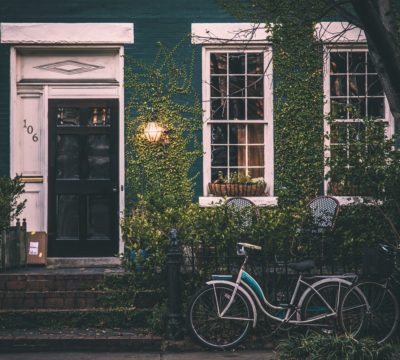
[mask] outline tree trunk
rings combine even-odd
[[[363,25],[367,40],[370,54],[381,82],[389,104],[390,109],[394,117],[396,129],[400,129],[400,48],[397,39],[397,34],[395,22],[395,14],[392,8],[392,0],[351,0],[355,12]]]

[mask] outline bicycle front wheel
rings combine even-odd
[[[370,281],[366,281],[358,284],[352,288],[343,300],[341,315],[340,319],[343,327],[346,331],[356,337],[366,336],[374,338],[380,344],[389,340],[394,333],[398,325],[399,319],[399,305],[396,297],[386,284],[382,284]],[[364,320],[362,326],[354,326],[353,322],[349,321],[346,315],[346,308],[351,309],[351,303],[354,293],[357,289],[361,291],[367,302],[366,308],[360,309],[363,313]],[[353,312],[357,311],[356,308]]]
[[[203,345],[211,348],[228,349],[236,347],[245,338],[249,331],[254,317],[251,305],[246,297],[238,291],[235,295],[231,305],[222,317],[221,314],[227,306],[233,295],[234,288],[223,284],[213,284],[205,287],[199,290],[193,297],[188,309],[188,314],[189,330],[194,338]]]

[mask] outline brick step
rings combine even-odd
[[[0,330],[0,352],[22,351],[47,351],[51,350],[58,351],[108,351],[161,351],[162,338],[141,329],[130,331],[118,329],[71,329],[65,328],[53,329],[43,328],[45,329],[27,330],[27,329],[7,331]]]
[[[80,274],[57,273],[53,274],[0,274],[0,291],[60,291],[83,290],[93,289],[104,280],[104,274]],[[119,275],[111,275],[115,277]]]
[[[105,308],[89,309],[48,309],[16,310],[0,310],[0,329],[26,329],[49,328],[60,328],[60,327],[81,329],[92,328],[118,328],[125,329],[146,328],[151,320],[153,309],[126,308],[126,307],[114,309]]]
[[[78,290],[76,291],[0,291],[0,309],[61,309],[65,308],[69,309],[103,307],[119,307],[123,306],[146,307],[152,307],[160,301],[160,291],[145,290],[137,292],[110,290]]]

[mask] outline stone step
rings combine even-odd
[[[110,290],[77,290],[75,291],[0,291],[0,309],[5,309],[9,310],[16,309],[73,309],[103,307],[114,307],[129,306],[141,308],[147,308],[152,307],[161,300],[160,291],[141,291],[133,293],[128,291]]]
[[[86,273],[78,274],[59,273],[53,274],[0,274],[0,291],[60,291],[83,290],[93,289],[104,280],[104,274],[84,274]]]
[[[109,352],[116,351],[161,351],[162,338],[141,329],[131,330],[109,329],[107,328],[102,330],[89,328],[83,329],[72,329],[64,328],[54,329],[42,328],[44,329],[29,330],[25,329],[19,330],[0,330],[0,352],[23,351],[75,351],[105,351]]]
[[[152,309],[144,309],[123,307],[114,309],[105,308],[60,309],[0,310],[0,329],[27,329],[50,328],[60,328],[60,327],[81,329],[92,328],[119,328],[124,329],[147,328],[152,317]]]

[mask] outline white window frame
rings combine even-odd
[[[326,118],[331,114],[330,75],[331,70],[330,67],[330,54],[333,52],[368,52],[368,48],[366,42],[358,43],[354,41],[353,43],[342,43],[326,45],[324,47],[324,77],[323,82],[325,102],[324,103],[324,117]],[[384,119],[381,120],[389,125],[386,128],[386,137],[391,138],[394,133],[394,119],[390,111],[388,102],[386,97],[384,94]],[[363,201],[361,196],[344,195],[338,196],[333,196],[338,199],[341,204],[347,204],[355,202],[361,202]],[[324,154],[325,162],[330,156],[330,141],[325,135],[324,140]],[[331,131],[331,127],[328,121],[324,120],[324,134],[328,135]],[[349,120],[339,120],[334,122],[341,123],[350,123],[352,122],[357,123],[362,122],[362,119],[354,119],[353,121]],[[329,179],[324,179],[324,194],[329,195],[328,191],[329,183]],[[330,170],[329,166],[325,165],[324,174],[326,174]]]
[[[211,125],[216,123],[229,124],[264,124],[264,178],[267,184],[267,191],[269,197],[273,197],[274,187],[274,170],[273,123],[273,109],[272,80],[272,49],[268,46],[245,46],[247,47],[230,45],[218,46],[205,46],[202,50],[202,88],[203,110],[203,147],[204,151],[203,162],[203,191],[204,197],[208,197],[208,185],[211,181]],[[264,52],[264,120],[247,121],[241,120],[211,120],[210,83],[210,54],[214,52],[236,52],[241,53]],[[261,205],[270,203],[270,200],[262,201],[259,199],[250,198]],[[206,199],[200,199],[200,203],[207,203]],[[212,202],[218,201],[218,198],[213,198]],[[268,197],[264,196],[262,198]]]

